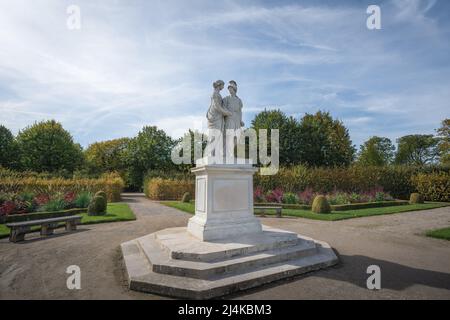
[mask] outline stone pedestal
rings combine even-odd
[[[197,238],[203,241],[207,241],[223,239],[232,239],[235,235],[262,233],[262,228],[261,223],[255,217],[253,213],[253,175],[256,171],[251,164],[209,164],[204,162],[198,162],[198,166],[191,171],[196,175],[195,188],[195,216],[190,219],[187,228],[188,232]]]
[[[190,299],[209,299],[269,283],[274,281],[331,266],[338,262],[336,255],[327,243],[308,238],[295,233],[263,226],[253,214],[253,175],[256,170],[249,164],[242,163],[228,164],[217,164],[207,158],[200,160],[192,171],[196,176],[196,204],[195,216],[189,220],[188,227],[166,229],[121,244],[130,289],[134,290]]]

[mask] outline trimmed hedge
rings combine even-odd
[[[144,181],[144,192],[146,196],[152,200],[180,200],[186,192],[190,193],[191,195],[195,195],[195,185],[194,181],[188,180],[177,180],[157,178],[152,178]]]
[[[409,203],[412,204],[419,204],[424,203],[423,197],[418,193],[412,193],[410,197]]]
[[[24,214],[9,215],[0,218],[0,223],[7,223],[20,222],[37,220],[69,216],[74,215],[80,213],[86,212],[87,208],[76,208],[74,209],[70,209],[61,211],[51,212],[39,212]]]
[[[308,205],[294,204],[275,203],[254,203],[254,206],[273,207],[277,207],[281,206],[284,209],[291,209],[306,210],[310,210],[311,208],[312,207]]]
[[[440,173],[422,174],[418,174],[412,179],[416,189],[425,200],[432,201],[437,201],[450,202],[450,177],[449,173],[442,172]]]
[[[326,213],[331,213],[331,208],[325,196],[321,195],[319,195],[315,197],[312,204],[312,212],[321,214],[321,213],[325,214]]]
[[[341,211],[354,210],[371,208],[386,207],[405,205],[409,205],[409,202],[404,200],[399,200],[397,201],[386,201],[374,202],[358,203],[339,205],[331,205],[332,211]]]
[[[189,203],[191,200],[191,194],[189,192],[185,192],[183,195],[181,202],[185,203]]]
[[[299,192],[311,187],[315,193],[329,193],[337,190],[347,192],[364,192],[381,186],[385,192],[388,192],[395,198],[407,200],[412,192],[418,191],[425,195],[429,193],[427,200],[433,200],[448,201],[449,184],[448,175],[449,168],[443,167],[388,166],[383,167],[367,166],[360,166],[356,165],[345,168],[311,168],[301,165],[289,167],[281,167],[278,173],[272,176],[262,176],[255,173],[254,180],[254,188],[259,187],[265,192],[277,189],[282,188],[284,192]],[[439,183],[440,188],[434,188],[423,185],[421,187],[430,191],[425,192],[418,190],[420,185],[413,177],[421,174],[425,174],[432,179],[433,183]],[[441,175],[446,178],[437,178]]]
[[[403,200],[397,200],[395,201],[387,201],[373,202],[357,203],[338,205],[331,205],[332,211],[342,211],[364,209],[369,208],[386,207],[393,206],[406,205],[410,202]],[[296,204],[260,203],[255,203],[254,206],[262,206],[269,207],[274,206],[272,207],[280,206],[284,209],[307,210],[311,210],[311,206],[307,205]]]
[[[25,178],[13,177],[7,177],[0,179],[0,192],[11,193],[31,192],[35,194],[53,194],[56,192],[73,192],[78,193],[86,191],[94,194],[101,190],[105,191],[110,202],[117,202],[121,200],[121,196],[120,195],[124,187],[124,182],[120,177],[116,177],[95,179],[65,179],[59,178],[47,179],[32,177]]]

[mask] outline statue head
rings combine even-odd
[[[224,88],[224,81],[220,80],[218,80],[213,83],[213,88],[220,91],[221,90]]]
[[[229,81],[228,89],[230,93],[231,95],[232,93],[232,95],[237,93],[237,84],[234,80],[230,80],[232,81]]]

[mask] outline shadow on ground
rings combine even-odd
[[[396,291],[402,291],[414,285],[421,285],[441,289],[450,290],[450,273],[440,272],[415,268],[388,261],[360,255],[340,255],[336,252],[340,261],[338,265],[330,268],[301,275],[277,281],[266,285],[223,297],[225,299],[237,298],[254,293],[256,293],[285,284],[301,280],[310,277],[324,278],[349,283],[362,289],[367,290],[366,281],[371,274],[366,273],[368,266],[375,265],[379,266],[381,271],[381,289],[390,289]]]

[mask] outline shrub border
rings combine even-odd
[[[358,203],[339,205],[331,205],[332,211],[341,211],[354,210],[371,208],[386,207],[404,205],[408,205],[409,203],[408,201],[404,200],[397,200],[393,201],[386,201],[374,202]]]
[[[409,202],[405,200],[395,200],[393,201],[367,202],[363,203],[358,203],[339,205],[331,205],[332,211],[342,211],[362,209],[370,208],[385,207],[403,205],[409,204]],[[262,206],[273,207],[280,206],[284,209],[292,209],[307,210],[311,210],[312,207],[309,205],[291,204],[277,203],[254,203],[254,206]]]

